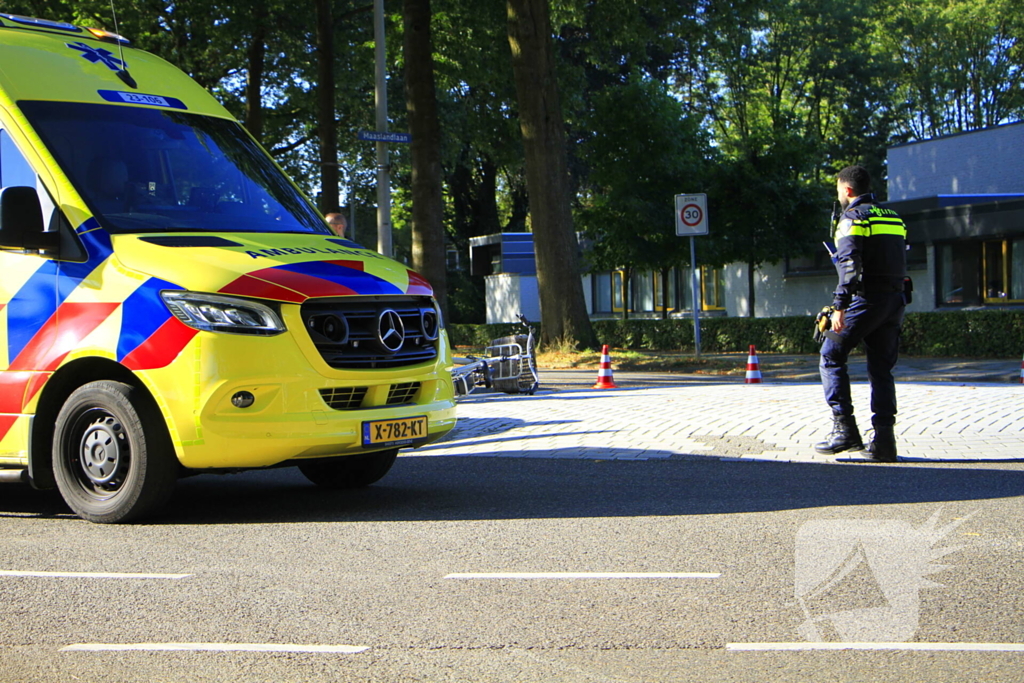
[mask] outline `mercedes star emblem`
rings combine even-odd
[[[391,309],[385,309],[379,313],[378,324],[377,339],[382,348],[389,353],[395,353],[401,349],[405,338],[405,330],[404,325],[398,313]]]

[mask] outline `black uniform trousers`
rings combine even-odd
[[[835,416],[852,416],[854,412],[847,363],[849,353],[862,341],[866,349],[867,369],[871,390],[872,423],[876,426],[894,426],[897,406],[894,380],[892,372],[898,358],[899,338],[904,316],[905,303],[903,292],[890,291],[855,295],[845,313],[845,328],[837,335],[841,342],[827,337],[821,347],[819,368],[826,400]]]

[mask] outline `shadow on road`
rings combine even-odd
[[[172,501],[150,522],[168,524],[225,524],[248,523],[466,520],[727,514],[821,507],[940,502],[1024,496],[1024,470],[1019,465],[861,464],[838,465],[760,462],[724,462],[714,458],[699,457],[638,461],[538,458],[421,456],[401,456],[388,476],[372,487],[351,491],[326,491],[309,484],[296,469],[288,468],[221,476],[203,475],[181,480]],[[70,514],[54,492],[37,492],[21,486],[0,487],[0,517],[52,517]]]

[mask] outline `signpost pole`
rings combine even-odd
[[[695,355],[699,359],[701,350],[701,334],[699,316],[699,294],[698,296],[699,283],[696,266],[695,245],[695,240],[691,234],[690,239],[691,265],[691,278],[692,304],[694,331]]]
[[[389,257],[393,256],[391,221],[390,186],[389,158],[387,142],[379,139],[376,143],[377,169],[377,195],[378,209],[377,214],[378,252]],[[374,0],[375,76],[376,124],[377,132],[388,133],[387,107],[385,34],[383,0]]]
[[[708,235],[707,200],[706,194],[699,193],[688,195],[676,195],[675,200],[676,226],[676,236],[690,236],[692,310],[694,329],[694,337],[695,355],[699,359],[701,350],[701,339],[699,313],[699,281],[696,257],[694,235]]]

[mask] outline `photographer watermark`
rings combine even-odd
[[[913,638],[918,629],[922,589],[942,587],[926,577],[950,567],[933,562],[961,549],[957,546],[940,545],[967,517],[940,526],[940,510],[919,526],[896,520],[813,520],[802,525],[797,533],[795,549],[795,597],[806,618],[796,629],[805,640],[813,642],[905,642]]]
[[[809,642],[907,642],[918,632],[922,590],[942,587],[928,579],[929,575],[950,567],[933,562],[959,550],[958,546],[940,545],[956,527],[964,523],[971,515],[940,525],[941,509],[918,527],[906,521],[882,519],[817,519],[804,523],[797,532],[795,594],[806,620],[796,630]]]
[[[805,523],[798,529],[795,546],[795,597],[804,618],[796,629],[804,641],[728,643],[726,649],[732,651],[881,650],[926,651],[1024,652],[1024,643],[962,642],[909,642],[918,632],[922,590],[943,587],[925,577],[952,567],[934,562],[962,548],[943,544],[955,529],[972,517],[973,513],[940,526],[941,508],[921,525],[895,520],[861,519],[814,520]]]

